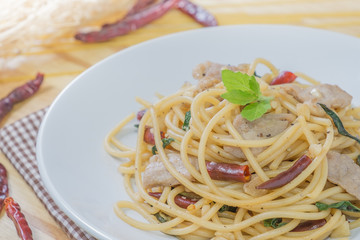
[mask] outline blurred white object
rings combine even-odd
[[[43,44],[45,42],[50,42],[65,36],[71,36],[81,27],[104,23],[102,19],[109,19],[112,15],[114,19],[121,18],[133,4],[134,0],[37,0],[0,0],[0,56],[9,55],[26,50],[30,47]]]

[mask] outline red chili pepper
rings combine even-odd
[[[155,0],[138,0],[128,12],[122,19],[115,21],[117,22],[112,23],[108,23],[103,25],[102,28],[110,27],[110,26],[118,24],[126,18],[135,14],[138,13],[146,8],[155,2]]]
[[[204,26],[217,26],[218,24],[216,18],[210,13],[200,6],[193,3],[187,0],[180,0],[177,5],[177,8],[184,13],[188,15],[198,22],[199,23]]]
[[[15,202],[12,197],[8,197],[4,200],[5,204],[5,207],[7,215],[13,222],[17,230],[18,236],[23,240],[32,240],[32,232],[24,216],[18,203]]]
[[[163,192],[148,192],[149,195],[155,198],[159,199],[161,197],[162,193]]]
[[[323,226],[327,223],[326,219],[319,219],[317,220],[309,220],[301,223],[296,227],[292,230],[290,231],[293,232],[300,232],[312,230],[319,228]]]
[[[130,16],[139,12],[145,9],[153,4],[156,0],[138,0],[126,15],[125,17]]]
[[[194,204],[199,200],[197,199],[191,199],[185,196],[179,194],[175,196],[174,200],[175,204],[182,208],[186,209],[189,205]],[[162,193],[160,192],[149,192],[148,194],[158,199],[161,197]]]
[[[155,145],[155,141],[153,132],[152,131],[153,128],[148,126],[145,126],[144,139],[145,142],[152,145]],[[160,132],[161,138],[161,139],[165,138],[165,134],[162,132]]]
[[[4,205],[4,201],[6,197],[8,197],[9,190],[8,185],[7,172],[4,166],[0,163],[0,214]]]
[[[142,110],[137,112],[137,120],[140,121],[146,112],[146,109]]]
[[[102,42],[107,41],[115,37],[124,35],[132,31],[134,31],[155,20],[161,17],[177,4],[179,0],[164,0],[158,4],[153,5],[137,13],[132,14],[126,17],[122,20],[112,24],[108,24],[104,26],[98,31],[91,32],[87,33],[78,33],[75,35],[75,39],[85,42],[91,43],[96,42]]]
[[[224,163],[218,163],[214,162],[206,161],[206,164],[207,170],[211,178],[215,180],[225,180],[225,181],[229,180],[231,181],[246,182],[250,181],[251,176],[248,165],[243,165]]]
[[[276,85],[281,84],[290,83],[294,82],[297,77],[295,74],[289,71],[282,71],[278,76],[274,78],[270,84],[271,85]]]
[[[42,73],[38,73],[35,79],[28,82],[21,86],[16,88],[12,91],[4,98],[0,99],[0,121],[4,118],[6,114],[10,112],[14,105],[15,104],[20,102],[30,97],[35,94],[35,92],[39,89],[42,82],[44,78],[44,76]]]
[[[186,209],[189,205],[193,205],[197,203],[198,200],[192,199],[190,199],[184,196],[180,195],[176,195],[174,199],[174,201],[179,207],[184,208]]]
[[[294,179],[305,169],[309,166],[312,161],[313,160],[306,155],[303,155],[300,159],[295,162],[289,169],[281,173],[275,177],[261,184],[256,187],[258,189],[275,189],[283,186],[290,182]]]

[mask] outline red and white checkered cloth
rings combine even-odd
[[[71,239],[82,240],[86,240],[88,239],[95,240],[95,238],[91,236],[80,228],[67,216],[63,213],[55,203],[46,190],[42,182],[38,168],[35,151],[37,133],[42,120],[48,108],[45,108],[29,115],[11,124],[4,126],[0,131],[0,149],[26,181],[33,189],[36,194],[56,221],[68,235]]]

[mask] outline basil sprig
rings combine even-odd
[[[319,202],[316,202],[315,205],[320,211],[326,210],[330,208],[332,208],[346,211],[355,212],[360,212],[360,208],[357,207],[350,202],[348,201],[343,201],[339,202],[331,204],[327,204]]]
[[[230,211],[230,212],[234,212],[234,213],[236,212],[238,208],[233,206],[223,205],[219,210],[219,212]]]
[[[187,111],[185,115],[185,116],[182,128],[184,131],[188,131],[190,128],[189,123],[190,125],[191,113],[190,111]]]
[[[267,227],[271,227],[275,229],[285,225],[287,224],[286,222],[282,222],[282,218],[271,218],[273,219],[268,219],[264,220],[264,226]]]
[[[163,223],[171,220],[171,218],[167,215],[165,213],[159,212],[155,214],[154,215],[160,223]]]
[[[170,145],[171,142],[176,141],[172,138],[163,138],[161,139],[163,144],[162,147],[165,148],[169,145]],[[152,148],[152,153],[154,156],[157,152],[157,149],[155,144]]]
[[[335,125],[338,130],[338,131],[341,135],[346,136],[355,140],[359,143],[360,143],[360,139],[354,136],[347,132],[347,131],[344,127],[340,119],[336,113],[330,109],[324,104],[320,103],[318,103],[323,109],[326,113],[328,115],[331,117]]]
[[[256,80],[255,76],[250,76],[244,73],[238,72],[234,72],[225,68],[222,72],[222,80],[225,87],[227,91],[220,96],[232,103],[237,104],[244,106],[241,112],[242,117],[250,121],[256,120],[266,113],[271,107],[270,101],[272,100],[272,97],[263,96],[260,90],[260,85]]]

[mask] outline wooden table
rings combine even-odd
[[[97,44],[84,44],[77,42],[50,47],[39,52],[23,54],[14,58],[5,59],[6,61],[0,69],[0,98],[4,96],[15,87],[34,77],[37,71],[45,72],[46,78],[39,92],[30,99],[17,105],[9,115],[0,123],[0,127],[13,122],[33,112],[51,104],[54,99],[65,86],[75,79],[77,75],[97,62],[114,53],[132,45],[170,33],[199,28],[200,26],[187,16],[176,10],[172,10],[162,18],[133,33],[105,43]],[[360,37],[360,0],[196,0],[198,4],[202,5],[216,16],[220,25],[243,24],[287,24],[305,26],[330,30]],[[0,155],[0,162],[5,165],[8,171],[11,195],[19,201],[33,232],[34,239],[42,240],[49,239],[69,239],[55,222],[31,189],[2,153]],[[0,216],[0,239],[18,239],[15,228],[4,212]]]

